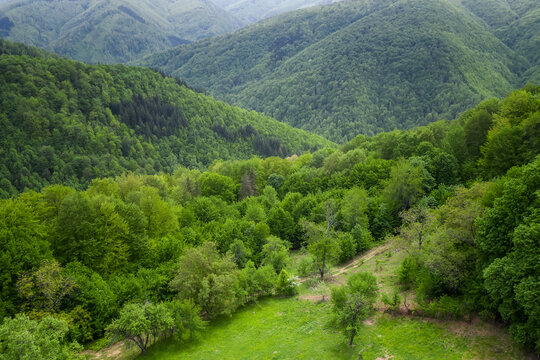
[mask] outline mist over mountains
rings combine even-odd
[[[204,0],[116,0],[109,1],[95,0],[3,0],[0,3],[0,35],[10,40],[40,47],[77,60],[93,63],[115,63],[124,62],[162,50],[193,41],[234,31],[245,25],[278,13],[311,5],[329,2],[329,0],[298,0],[290,2],[276,2],[265,0],[254,2],[231,2]]]

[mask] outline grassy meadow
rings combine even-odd
[[[322,295],[327,295],[332,284],[342,283],[348,275],[358,271],[369,271],[376,275],[382,292],[391,292],[396,285],[394,273],[405,253],[392,251],[388,245],[374,249],[341,268],[333,268],[333,278],[328,282],[307,281],[302,284],[299,296],[285,299],[268,298],[243,308],[231,317],[225,317],[211,323],[199,341],[181,344],[173,339],[169,339],[150,348],[145,358],[153,360],[188,359],[358,359],[452,359],[523,359],[530,357],[510,340],[507,330],[497,325],[483,322],[477,319],[470,321],[440,321],[424,318],[390,314],[383,312],[379,302],[377,311],[365,322],[362,330],[355,339],[355,347],[347,346],[347,340],[341,331],[331,326],[332,309],[330,301],[322,302],[318,301]]]

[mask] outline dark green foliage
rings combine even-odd
[[[206,89],[218,98],[263,112],[289,124],[321,134],[334,141],[345,142],[360,133],[370,135],[399,128],[409,128],[442,119],[450,119],[486,98],[503,95],[522,83],[522,77],[535,81],[539,45],[533,34],[537,26],[538,6],[533,5],[521,13],[518,27],[509,31],[517,41],[506,41],[507,47],[498,37],[498,29],[490,29],[468,8],[439,0],[371,1],[346,1],[319,8],[306,9],[268,20],[254,26],[249,26],[233,34],[190,44],[144,59],[138,63],[157,68],[186,80],[191,84]],[[488,14],[491,10],[491,5],[482,3],[477,7]],[[521,56],[522,49],[530,55],[527,59]],[[531,74],[523,75],[530,68]]]
[[[540,234],[540,226],[538,189],[540,188],[540,158],[537,158],[533,163],[514,171],[510,171],[504,183],[502,196],[496,199],[493,205],[478,221],[478,244],[481,250],[482,262],[485,266],[483,273],[486,289],[503,319],[511,322],[511,332],[516,340],[522,343],[536,346],[536,350],[540,348],[538,316],[540,312],[538,274],[540,273],[538,253]]]

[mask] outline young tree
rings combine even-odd
[[[168,304],[168,306],[172,314],[173,320],[174,321],[172,329],[177,339],[182,340],[186,340],[197,339],[202,331],[206,328],[206,323],[200,316],[201,308],[192,300],[186,300],[182,301],[174,300]]]
[[[346,285],[339,287],[333,288],[331,296],[333,305],[333,309],[335,317],[335,321],[338,325],[342,326],[346,334],[349,338],[349,345],[352,346],[356,334],[360,328],[362,320],[368,316],[377,297],[377,287],[376,278],[372,275],[368,273],[356,273],[349,278]]]
[[[417,244],[420,252],[422,249],[422,245],[427,237],[427,233],[430,228],[430,225],[433,220],[429,211],[426,207],[418,206],[419,207],[412,208],[406,211],[401,211],[400,216],[404,223],[400,231],[400,238],[404,240],[408,244]]]
[[[275,287],[275,291],[277,295],[286,296],[291,296],[296,294],[298,290],[296,284],[295,279],[290,277],[288,273],[282,269],[277,279]]]
[[[142,355],[145,355],[152,335],[155,343],[155,338],[160,334],[169,331],[173,325],[173,320],[171,312],[165,305],[161,304],[155,305],[150,303],[142,304],[136,304],[132,303],[124,306],[120,313],[119,317],[110,324],[107,328],[107,332],[115,338],[121,336],[132,341],[140,348]]]
[[[40,267],[40,268],[29,274],[21,276],[17,284],[20,296],[27,300],[33,309],[44,311],[48,313],[54,313],[58,311],[61,302],[63,298],[71,293],[75,289],[76,285],[75,281],[68,275],[56,260],[45,260]]]
[[[262,250],[262,264],[272,266],[275,272],[278,273],[285,267],[289,261],[288,247],[284,241],[274,236],[269,236],[267,241]]]
[[[336,218],[333,204],[331,202],[327,202],[325,212],[326,223],[324,227],[320,225],[308,222],[304,222],[304,229],[308,237],[308,251],[314,256],[314,265],[322,280],[324,280],[324,275],[327,269],[327,262],[334,257],[338,249],[336,239],[333,235],[333,229],[336,223]]]
[[[238,304],[237,299],[237,290],[238,284],[237,267],[231,256],[221,256],[218,252],[214,243],[208,242],[197,248],[188,249],[180,259],[178,269],[174,278],[170,283],[171,289],[177,292],[180,300],[192,299],[198,304],[209,317],[213,317],[223,314],[230,314],[235,310]]]

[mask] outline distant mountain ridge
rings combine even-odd
[[[240,21],[208,0],[28,0],[18,0],[0,5],[0,35],[8,39],[44,48],[80,61],[92,63],[115,63],[124,62],[181,44],[207,37],[226,33],[242,27]]]
[[[77,60],[89,63],[118,63],[127,62],[160,51],[201,39],[232,32],[246,25],[276,14],[304,7],[329,3],[340,0],[233,0],[40,0],[0,0],[0,36],[12,41],[16,41],[40,47]]]
[[[211,0],[217,5],[229,12],[246,24],[252,23],[286,12],[308,7],[312,6],[329,4],[337,2],[342,0]]]
[[[481,0],[475,4],[453,0],[349,0],[326,6],[310,8],[278,16],[214,39],[207,39],[148,57],[136,64],[159,68],[200,88],[206,89],[217,98],[265,113],[279,120],[325,136],[334,141],[345,141],[360,133],[369,135],[398,128],[409,128],[443,118],[449,119],[486,98],[499,97],[528,81],[538,80],[538,33],[532,25],[538,23],[540,5],[527,1]],[[512,4],[516,10],[513,19],[507,19],[504,26],[490,20],[492,24],[480,17],[490,13],[491,2]],[[527,33],[511,30],[520,26],[527,28]]]

